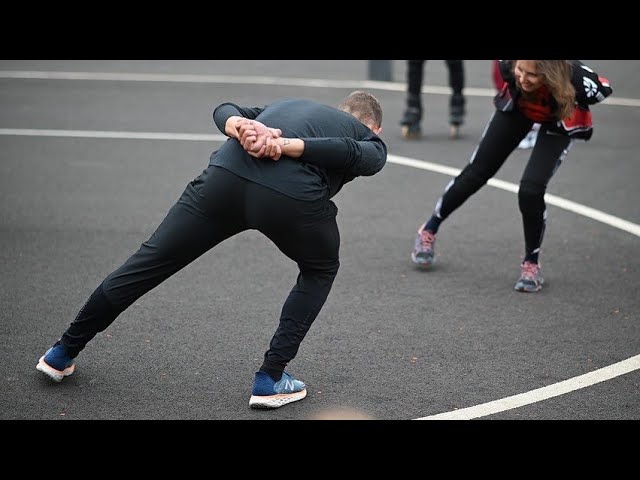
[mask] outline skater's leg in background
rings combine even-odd
[[[450,99],[450,111],[449,122],[451,126],[451,134],[452,138],[457,138],[458,134],[459,126],[463,124],[466,112],[465,105],[466,101],[463,94],[463,90],[465,83],[465,74],[463,60],[445,60],[448,69],[449,77],[449,82],[452,92]]]
[[[407,60],[407,87],[406,108],[400,124],[402,128],[402,133],[405,138],[416,138],[420,136],[420,123],[422,116],[422,107],[421,94],[425,60]]]
[[[445,60],[448,68],[448,81],[454,95],[462,95],[465,84],[465,76],[464,65],[463,60]]]
[[[407,106],[416,106],[421,107],[421,93],[424,70],[424,64],[425,60],[407,60]]]

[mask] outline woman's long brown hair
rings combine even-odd
[[[535,60],[537,73],[543,75],[543,80],[557,103],[557,115],[558,119],[565,119],[571,116],[575,108],[575,98],[576,94],[574,86],[571,82],[572,74],[572,66],[568,60]],[[514,68],[517,62],[513,62]]]

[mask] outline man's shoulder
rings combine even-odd
[[[293,115],[299,118],[306,118],[316,120],[314,121],[325,119],[325,121],[332,119],[331,121],[340,121],[339,119],[345,119],[352,120],[353,116],[346,113],[333,106],[328,105],[314,100],[303,98],[284,98],[272,102],[267,110],[274,114],[278,111],[278,115],[287,114],[287,116]]]
[[[269,106],[274,106],[278,105],[283,106],[291,106],[296,105],[310,107],[314,107],[324,109],[339,111],[335,106],[328,105],[318,101],[306,98],[290,97],[282,98],[273,101]]]
[[[312,104],[322,105],[318,102],[307,98],[289,97],[284,97],[276,100],[271,103],[271,105],[286,104],[296,103],[313,105]]]

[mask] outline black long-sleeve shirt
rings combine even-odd
[[[303,155],[295,160],[284,155],[277,161],[267,158],[258,159],[249,155],[236,139],[230,139],[211,155],[210,164],[222,167],[237,175],[280,192],[290,197],[302,200],[314,200],[333,197],[346,183],[359,176],[370,176],[380,171],[386,163],[387,148],[382,139],[352,115],[329,106],[305,99],[284,99],[263,107],[241,107],[232,103],[222,103],[213,112],[214,123],[224,133],[227,119],[234,115],[257,120],[269,127],[282,129],[282,137],[303,139],[305,143]]]

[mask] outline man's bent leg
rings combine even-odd
[[[284,371],[288,363],[295,357],[302,342],[325,302],[330,291],[339,267],[339,253],[340,237],[336,220],[337,209],[334,203],[327,199],[312,201],[297,200],[260,185],[255,184],[247,187],[246,207],[248,226],[256,229],[268,237],[284,254],[297,263],[299,270],[296,284],[291,291],[282,309],[278,327],[271,340],[269,348],[264,355],[264,363],[256,373],[249,404],[253,408],[276,408],[305,398],[307,394],[306,384]]]
[[[302,342],[326,301],[338,270],[337,264],[328,271],[313,270],[301,271],[298,277],[298,281],[290,293],[282,308],[279,325],[270,342],[269,350],[265,354],[261,370],[266,371],[277,379],[288,364],[296,355]]]
[[[335,245],[335,255],[322,261],[313,258],[309,263],[299,262],[300,270],[296,284],[290,293],[282,309],[278,328],[272,338],[261,367],[256,373],[249,403],[251,408],[278,408],[289,403],[301,400],[307,396],[307,388],[304,382],[300,381],[284,370],[290,361],[295,357],[302,342],[325,302],[327,298],[338,270],[339,264],[337,254],[338,241]]]
[[[330,200],[310,206],[308,217],[291,216],[288,227],[275,229],[272,226],[267,234],[282,252],[298,264],[299,272],[296,282],[283,306],[278,327],[271,340],[269,348],[264,356],[264,361],[260,370],[267,372],[275,379],[279,379],[286,366],[296,355],[303,340],[327,299],[339,268],[339,256],[340,236],[336,220],[337,208]]]

